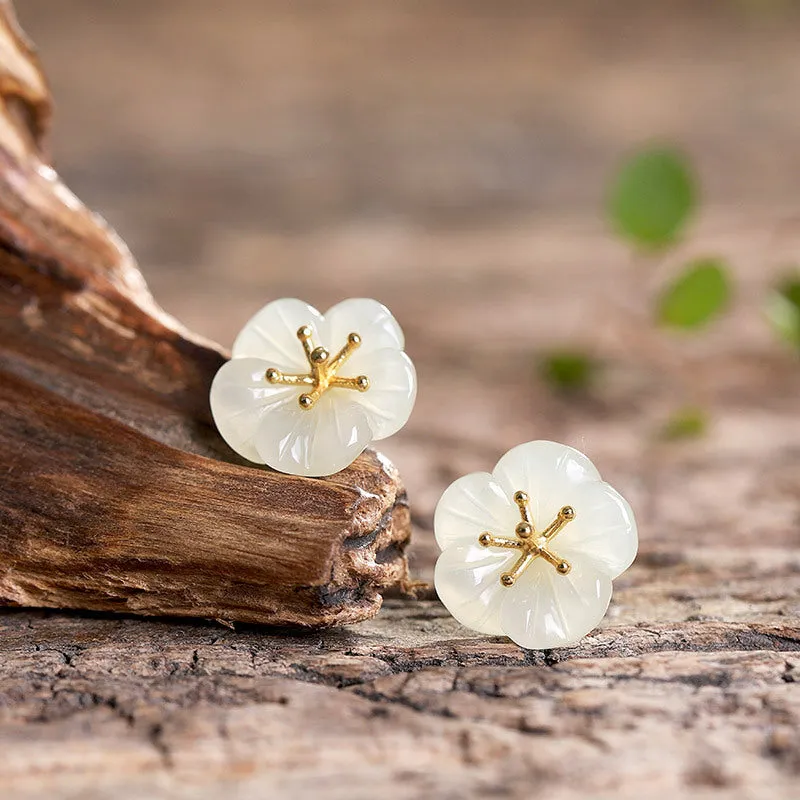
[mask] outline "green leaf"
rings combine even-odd
[[[721,261],[716,259],[702,259],[690,263],[681,275],[665,289],[658,303],[658,318],[662,324],[673,327],[687,329],[694,329],[702,327],[725,309],[729,302],[731,292],[725,264]]]
[[[698,438],[706,433],[708,425],[708,419],[704,409],[689,406],[678,410],[669,418],[662,428],[661,437],[666,440],[676,440]]]
[[[579,391],[587,388],[596,374],[597,364],[587,355],[578,351],[559,350],[544,355],[540,364],[540,371],[545,381],[554,388],[563,391]]]
[[[651,249],[663,248],[673,242],[680,234],[696,205],[697,193],[694,175],[690,164],[680,152],[669,149],[648,149],[636,153],[623,164],[611,188],[609,200],[609,214],[615,226],[622,235],[640,247]]]
[[[765,311],[768,319],[779,337],[800,350],[800,273],[786,278],[774,288],[767,298]]]

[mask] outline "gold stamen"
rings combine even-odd
[[[546,545],[552,539],[575,517],[575,510],[570,506],[565,506],[560,509],[555,519],[539,535],[534,537],[535,530],[529,508],[529,497],[525,492],[519,491],[514,494],[514,501],[519,508],[521,521],[515,528],[515,539],[496,536],[489,532],[484,532],[478,537],[480,546],[522,550],[520,556],[510,569],[500,575],[500,584],[506,587],[511,587],[536,558],[541,558],[553,566],[560,575],[567,575],[571,570],[571,564],[550,550]]]
[[[273,385],[302,386],[310,386],[312,390],[299,394],[298,401],[301,408],[305,410],[312,408],[323,394],[330,388],[342,388],[365,392],[370,388],[370,380],[365,374],[354,377],[342,377],[337,375],[338,371],[361,344],[362,340],[358,333],[353,332],[348,335],[347,342],[332,359],[329,351],[324,346],[315,346],[313,339],[313,330],[309,325],[299,327],[296,335],[302,345],[309,367],[309,373],[301,375],[284,374],[280,370],[270,367],[265,371],[265,379]]]
[[[569,573],[571,569],[571,565],[569,563],[546,548],[539,548],[538,555],[555,567],[559,573],[565,575]]]
[[[355,350],[359,348],[361,344],[361,338],[359,334],[353,332],[348,335],[347,342],[331,361],[330,367],[334,374],[342,366]]]
[[[537,556],[539,552],[525,548],[520,556],[509,571],[501,574],[500,579],[501,584],[507,587],[513,586],[517,579],[527,568]]]
[[[313,350],[313,332],[310,326],[303,326],[297,330],[297,338],[299,339],[303,346],[307,359],[311,362],[311,353]]]
[[[287,375],[274,368],[271,368],[266,371],[265,376],[267,381],[274,384],[289,385],[314,385],[314,381],[312,377],[307,375]]]
[[[363,392],[368,390],[370,385],[369,380],[365,374],[354,378],[344,378],[336,376],[330,379],[329,386],[332,388],[348,388]]]
[[[478,540],[481,545],[485,547],[496,547],[512,549],[523,549],[523,543],[517,539],[509,539],[501,537],[496,537],[488,532],[483,532]]]
[[[573,508],[569,506],[565,506],[559,511],[555,520],[543,531],[542,535],[547,540],[552,538],[570,521],[574,519],[575,513]]]
[[[316,347],[310,354],[309,359],[312,363],[321,364],[327,361],[330,355],[328,351],[323,347]]]
[[[521,538],[527,538],[531,536],[533,532],[532,526],[526,522],[521,522],[516,526],[515,531],[516,535]]]

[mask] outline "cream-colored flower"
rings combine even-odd
[[[533,441],[514,448],[502,457],[492,473],[473,473],[456,480],[444,493],[435,511],[435,536],[442,551],[435,569],[435,584],[439,597],[455,618],[465,626],[490,635],[507,635],[522,647],[538,649],[572,646],[593,629],[605,615],[612,593],[612,580],[626,570],[634,560],[638,547],[637,530],[632,510],[619,493],[603,481],[589,458],[571,447],[547,441]]]
[[[371,299],[348,299],[323,314],[298,299],[281,299],[268,304],[246,324],[233,345],[232,359],[221,367],[213,382],[210,395],[212,414],[222,436],[235,451],[249,460],[288,473],[306,476],[331,475],[348,466],[372,441],[388,437],[402,427],[410,415],[416,396],[416,375],[412,362],[404,352],[403,332],[387,308]]]

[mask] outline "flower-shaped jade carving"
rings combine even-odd
[[[435,569],[435,583],[439,597],[455,618],[465,626],[490,635],[507,635],[522,647],[540,649],[574,645],[595,627],[605,615],[612,593],[612,581],[629,567],[636,555],[638,544],[636,524],[630,506],[621,495],[603,480],[589,458],[571,447],[547,441],[533,441],[514,448],[501,458],[492,473],[473,473],[456,480],[444,493],[435,511],[435,536],[442,551]]]
[[[330,475],[348,466],[373,441],[392,435],[404,425],[412,411],[416,394],[416,375],[412,362],[404,352],[403,332],[387,308],[371,299],[348,299],[323,314],[298,299],[281,299],[268,304],[245,325],[232,347],[232,359],[220,368],[211,386],[210,401],[214,420],[225,441],[243,457],[288,473],[306,476]]]

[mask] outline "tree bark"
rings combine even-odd
[[[156,306],[126,246],[70,193],[45,161],[43,144],[52,108],[47,86],[35,56],[13,19],[10,3],[0,7],[0,431],[0,602],[16,605],[118,611],[141,614],[202,617],[259,623],[325,626],[367,619],[381,607],[381,590],[406,578],[405,547],[409,537],[408,511],[398,473],[386,459],[369,450],[348,469],[327,480],[300,479],[246,464],[228,449],[214,429],[208,406],[208,386],[225,357],[222,349],[189,333]]]

